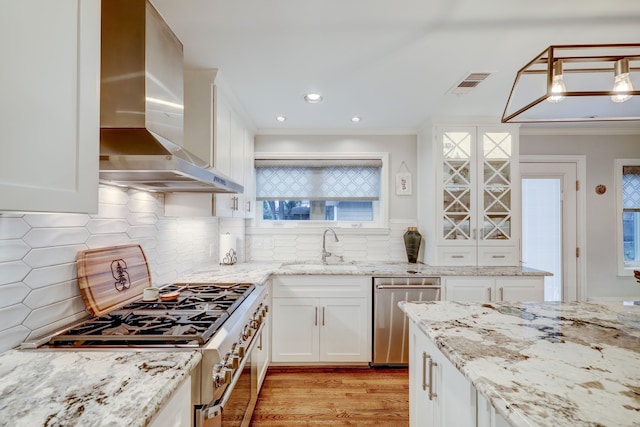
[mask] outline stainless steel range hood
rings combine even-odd
[[[102,6],[100,180],[104,183],[161,192],[242,193],[243,187],[217,171],[207,163],[183,148],[184,83],[183,72],[183,46],[148,0],[102,0]]]

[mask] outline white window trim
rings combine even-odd
[[[331,227],[343,229],[389,229],[389,152],[383,152],[332,153],[312,152],[280,153],[272,152],[256,152],[253,159],[263,159],[267,160],[284,159],[290,160],[299,159],[351,159],[355,160],[362,159],[378,159],[382,161],[381,173],[379,209],[374,209],[374,220],[368,223],[362,222],[338,221],[270,221],[262,219],[262,203],[256,203],[256,218],[253,225],[260,228],[269,228],[276,229],[304,227],[308,228]]]
[[[618,276],[633,276],[633,270],[636,269],[640,270],[640,262],[636,265],[631,267],[625,268],[624,263],[624,253],[623,230],[622,214],[623,212],[622,189],[623,176],[622,169],[623,166],[640,166],[640,159],[616,159],[614,169],[614,178],[616,197],[616,252],[617,256],[616,258],[618,270]]]

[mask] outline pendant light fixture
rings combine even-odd
[[[518,71],[501,118],[503,123],[555,122],[632,121],[640,121],[640,90],[635,90],[633,85],[640,86],[640,43],[628,44],[562,45],[551,45],[537,55]]]
[[[629,59],[627,58],[616,60],[614,70],[614,85],[612,90],[619,93],[611,96],[611,101],[619,103],[627,101],[633,96],[629,92],[633,91],[633,88],[629,74]]]

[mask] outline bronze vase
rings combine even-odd
[[[409,263],[416,263],[417,261],[419,251],[422,238],[421,234],[418,232],[417,227],[408,227],[407,231],[403,235],[405,246],[407,258]]]

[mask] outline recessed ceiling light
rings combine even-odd
[[[286,121],[286,117],[284,116],[277,116],[276,119],[277,121],[282,122]]]
[[[323,99],[321,95],[317,93],[309,93],[304,96],[305,101],[309,103],[320,103]]]
[[[361,118],[357,116],[355,116],[351,118],[351,121],[355,123],[357,123],[361,121]]]

